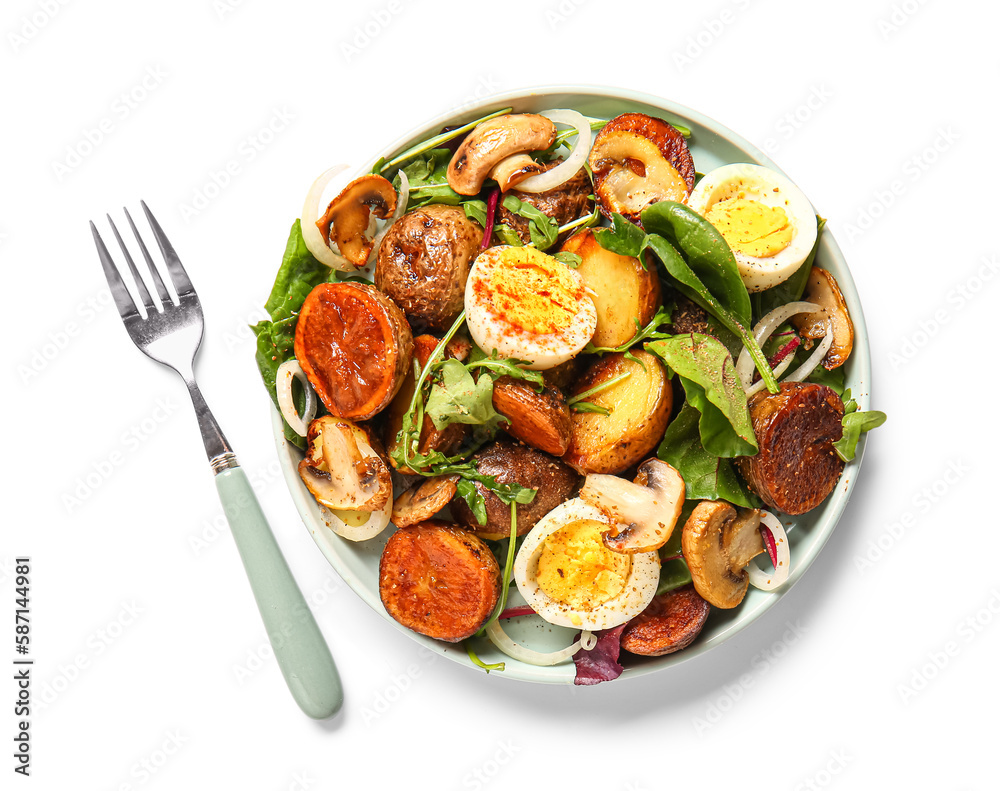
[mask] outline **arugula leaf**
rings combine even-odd
[[[861,434],[880,426],[886,421],[887,415],[883,412],[875,410],[867,411],[858,411],[858,403],[851,397],[851,393],[849,389],[842,395],[845,405],[845,414],[842,420],[843,432],[842,438],[832,444],[839,457],[845,462],[849,462],[855,458],[857,445],[860,439]]]
[[[488,432],[493,433],[504,418],[494,410],[492,403],[493,381],[489,376],[481,376],[477,382],[463,363],[456,359],[446,359],[439,368],[440,382],[433,385],[425,407],[425,414],[429,416],[437,429],[441,430],[454,423],[486,426]]]
[[[250,326],[257,339],[256,362],[265,386],[277,408],[276,380],[277,371],[281,364],[294,357],[294,338],[299,310],[311,290],[320,283],[337,281],[338,273],[319,261],[310,253],[303,240],[300,221],[296,220],[292,225],[280,267],[265,307],[271,318]],[[304,450],[306,440],[284,423],[285,439]],[[304,394],[297,388],[293,388],[297,409],[304,410]]]
[[[747,507],[758,507],[759,501],[743,484],[730,459],[717,457],[705,450],[701,443],[699,427],[700,412],[690,404],[685,404],[678,415],[670,423],[658,451],[658,457],[678,470],[685,482],[687,499],[724,499],[736,505]]]
[[[461,204],[467,218],[477,223],[485,229],[487,222],[487,205],[484,200],[471,200],[463,201]]]
[[[688,333],[646,343],[645,349],[662,359],[670,369],[679,374],[687,396],[687,403],[701,412],[699,424],[702,446],[713,455],[728,458],[755,454],[758,449],[748,410],[746,397],[729,350],[719,340],[707,335]]]
[[[436,148],[417,156],[411,163],[401,169],[407,176],[410,187],[407,210],[420,207],[431,203],[459,205],[463,198],[450,187],[447,180],[447,168],[453,153],[449,149]],[[397,173],[393,180],[393,186],[398,190],[400,186],[400,179]]]
[[[556,243],[559,231],[558,223],[554,219],[531,204],[522,200],[511,194],[507,194],[503,199],[503,207],[512,213],[528,220],[528,230],[531,244],[541,251],[547,250]],[[505,233],[498,229],[498,233],[506,240],[512,233],[517,241],[506,241],[507,244],[523,245],[523,243],[513,230],[504,224],[500,227],[508,229],[509,233]]]
[[[572,269],[577,269],[582,262],[582,257],[578,254],[567,251],[559,251],[551,255],[565,265]]]
[[[500,358],[495,349],[489,357],[475,344],[470,355],[470,361],[464,365],[470,370],[478,368],[486,369],[495,379],[501,376],[506,376],[527,381],[537,386],[540,390],[544,389],[545,383],[543,374],[539,371],[531,370],[521,367],[527,362],[514,358]]]
[[[671,319],[672,307],[661,306],[650,321],[645,327],[641,327],[637,318],[633,319],[637,329],[636,334],[629,340],[617,347],[598,347],[589,342],[583,350],[583,354],[595,354],[600,355],[611,353],[627,352],[631,348],[640,342],[648,338],[656,339],[670,337],[668,333],[660,332],[661,327],[668,324]]]

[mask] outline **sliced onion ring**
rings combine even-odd
[[[830,322],[827,322],[827,330],[826,334],[816,348],[804,362],[790,374],[784,381],[801,381],[809,376],[826,355],[833,342],[833,332]]]
[[[346,258],[332,250],[315,223],[319,218],[319,207],[324,192],[329,183],[349,167],[345,164],[340,164],[332,167],[318,177],[309,190],[305,199],[301,215],[301,230],[304,242],[312,255],[324,264],[339,271],[355,270],[355,267]]]
[[[382,240],[392,225],[405,213],[409,197],[409,184],[407,175],[401,169],[398,173],[400,180],[400,186],[397,197],[396,209],[391,217],[382,228],[373,238],[373,244],[372,249],[368,257],[366,265],[376,261]]]
[[[280,411],[287,424],[300,436],[306,436],[309,423],[314,419],[317,409],[317,398],[313,389],[297,360],[291,358],[280,365],[276,375],[276,395]],[[305,407],[302,416],[298,414],[292,394],[292,379],[298,379],[305,394]]]
[[[761,511],[761,529],[769,529],[776,545],[777,563],[773,572],[765,572],[757,564],[757,558],[752,559],[748,564],[746,570],[749,576],[750,584],[759,589],[769,591],[778,588],[788,579],[790,571],[790,554],[787,536],[781,523],[774,515],[767,511]]]
[[[584,642],[591,633],[583,631],[579,640],[566,648],[552,653],[541,653],[525,647],[513,641],[503,630],[498,620],[494,620],[486,629],[486,634],[497,648],[505,654],[524,663],[539,666],[551,666],[570,659],[580,650],[584,647]]]
[[[762,346],[773,331],[789,318],[800,313],[808,313],[820,311],[821,307],[812,303],[799,301],[780,306],[764,316],[754,328],[753,333],[758,346]],[[744,347],[739,356],[736,369],[745,391],[752,386],[753,373],[755,369],[754,363],[748,351]]]
[[[574,127],[577,132],[577,140],[569,156],[561,163],[548,171],[530,176],[516,184],[517,191],[532,193],[542,193],[554,189],[575,176],[583,165],[590,151],[592,137],[590,123],[582,114],[574,110],[560,109],[540,113],[555,123],[560,123]]]
[[[389,525],[393,502],[393,498],[390,493],[387,503],[379,512],[368,512],[366,521],[361,521],[366,512],[335,511],[320,506],[328,525],[338,535],[348,540],[355,542],[365,541],[378,535]],[[362,454],[367,456],[371,448],[362,448]]]
[[[777,379],[787,370],[794,358],[794,354],[788,354],[777,366],[772,369],[775,379]],[[762,379],[756,382],[744,391],[747,397],[751,396],[760,390],[764,388],[765,384]]]

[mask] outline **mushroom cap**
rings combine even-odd
[[[509,157],[549,148],[555,142],[556,132],[555,124],[544,116],[533,114],[514,114],[501,116],[481,123],[467,135],[454,154],[448,166],[447,179],[453,191],[463,195],[474,195],[479,193],[484,183],[496,166]],[[516,160],[514,171],[524,167],[524,161]]]
[[[381,219],[387,219],[395,212],[397,196],[392,184],[382,176],[369,174],[352,181],[332,200],[323,216],[316,223],[324,239],[334,243],[344,257],[356,267],[364,266],[373,246],[372,240],[367,236],[372,214]]]
[[[741,603],[749,587],[749,576],[744,569],[751,559],[765,550],[758,528],[760,520],[759,512],[754,509],[737,510],[726,501],[700,501],[685,524],[682,533],[682,550],[698,594],[712,605],[722,609],[731,609]]]
[[[853,326],[844,297],[833,275],[823,268],[813,266],[810,272],[802,299],[820,306],[822,310],[813,313],[799,314],[791,318],[792,323],[804,338],[815,340],[826,336],[828,321],[833,335],[832,344],[822,362],[824,368],[832,370],[844,364],[852,351],[854,337]]]
[[[311,421],[307,435],[307,454],[299,464],[298,469],[303,482],[319,503],[333,510],[376,512],[384,508],[392,496],[392,482],[388,467],[371,443],[375,440],[361,428],[350,421],[329,414]]]

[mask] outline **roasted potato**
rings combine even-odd
[[[841,398],[830,388],[820,384],[800,382],[783,382],[777,395],[762,390],[749,401],[750,416],[760,450],[756,456],[737,457],[736,466],[747,482],[767,505],[791,515],[802,514],[819,505],[834,489],[845,466],[833,447],[833,443],[841,439],[844,408]]]
[[[501,438],[480,450],[474,457],[478,462],[478,472],[493,476],[501,483],[515,483],[537,490],[531,503],[517,506],[517,536],[525,534],[547,513],[570,498],[576,490],[581,479],[573,470],[555,458],[513,440]],[[480,525],[472,511],[461,497],[454,498],[451,505],[452,514],[457,521],[484,538],[495,540],[509,536],[511,529],[510,515],[511,507],[477,482],[476,487],[484,497],[487,516],[487,525]]]
[[[621,636],[621,648],[629,653],[646,656],[661,656],[681,650],[692,643],[703,627],[710,610],[710,604],[698,594],[691,584],[656,596],[643,612],[628,622]]]
[[[387,232],[379,249],[374,277],[375,284],[396,302],[419,331],[429,329],[441,332],[446,331],[464,307],[464,293],[471,262],[479,251],[483,230],[468,218],[460,207],[434,204],[417,209],[401,217]]]
[[[500,596],[501,574],[497,561],[487,546],[476,536],[447,523],[434,520],[399,529],[389,539],[382,553],[379,570],[379,591],[382,602],[390,616],[404,626],[423,635],[449,642],[458,642],[474,634],[490,615]]]
[[[358,421],[370,418],[386,407],[397,393],[410,369],[413,347],[411,330],[401,310],[391,299],[372,285],[352,282],[318,284],[306,298],[299,313],[294,342],[295,355],[314,390],[331,415]]]
[[[564,395],[557,389],[549,387],[540,392],[527,382],[504,376],[494,382],[492,401],[495,410],[506,418],[507,422],[501,425],[508,433],[530,446],[555,456],[562,456],[568,449],[572,427],[570,411]]]
[[[637,258],[613,253],[600,245],[592,232],[588,229],[569,238],[562,246],[561,250],[579,255],[582,260],[577,269],[591,295],[597,310],[597,328],[591,341],[597,347],[617,347],[629,341],[637,332],[636,320],[643,327],[652,319],[661,303],[661,290],[656,268],[651,262],[646,269]]]
[[[600,359],[587,370],[571,392],[570,397],[583,393],[624,374],[628,377],[583,400],[608,410],[610,414],[577,411],[572,414],[573,430],[569,449],[562,459],[581,474],[596,473],[617,474],[636,464],[656,448],[665,431],[672,407],[673,393],[664,368],[657,358],[645,351],[631,352],[639,362],[627,359],[623,353],[610,354]]]

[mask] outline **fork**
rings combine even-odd
[[[310,717],[323,720],[340,709],[343,697],[339,675],[326,642],[289,569],[246,476],[195,382],[193,364],[203,337],[204,321],[200,301],[179,257],[144,201],[141,205],[161,253],[178,298],[176,304],[171,299],[158,270],[129,213],[124,210],[159,297],[160,307],[156,306],[111,216],[106,217],[122,250],[146,316],[140,313],[94,223],[90,224],[104,272],[120,316],[132,341],[144,354],[176,371],[187,385],[221,501],[276,658],[289,689],[300,708]]]

